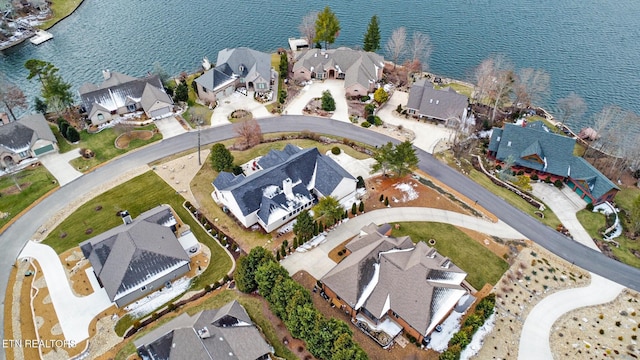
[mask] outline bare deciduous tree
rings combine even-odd
[[[13,111],[16,108],[23,109],[27,109],[27,102],[26,97],[20,88],[6,79],[5,75],[2,73],[0,73],[0,105],[6,109],[15,122],[17,119]]]
[[[563,126],[567,122],[573,120],[577,118],[581,118],[585,113],[587,109],[587,105],[583,98],[582,98],[572,91],[568,96],[562,98],[557,101],[557,112]]]
[[[312,11],[306,15],[302,18],[302,22],[298,25],[298,29],[300,33],[301,37],[305,38],[310,46],[308,47],[313,47],[313,42],[316,36],[316,21],[318,17],[319,11]]]
[[[385,45],[385,49],[390,57],[394,60],[394,70],[399,58],[405,53],[407,48],[406,35],[406,28],[401,27],[394,30],[391,36]]]
[[[491,88],[493,85],[494,69],[493,58],[487,58],[481,62],[479,66],[474,70],[474,76],[476,87],[474,94],[475,101],[481,103],[486,101]]]
[[[488,103],[492,105],[493,109],[491,117],[492,122],[494,121],[497,109],[509,100],[512,91],[515,78],[513,67],[509,60],[501,54],[494,55],[482,61],[480,65],[475,70],[475,77],[477,85],[476,94],[476,101]]]
[[[546,97],[549,93],[550,83],[550,77],[548,73],[541,69],[525,68],[517,72],[516,83],[514,87],[514,92],[516,97],[515,101],[516,107],[529,107],[533,104],[540,104]]]
[[[417,62],[421,64],[421,70],[428,70],[428,63],[433,47],[429,36],[420,32],[416,31],[413,32],[411,40],[409,44],[409,51],[411,55],[411,60],[415,63]]]
[[[250,119],[241,122],[234,125],[234,130],[238,137],[234,145],[238,149],[247,149],[252,147],[260,143],[263,138],[261,128],[257,121],[254,119]]]

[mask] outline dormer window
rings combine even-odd
[[[239,68],[239,72],[242,73],[245,69],[244,65],[240,65]]]

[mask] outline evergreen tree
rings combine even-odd
[[[319,13],[316,22],[316,36],[314,41],[320,42],[324,42],[325,46],[325,49],[329,47],[327,46],[334,43],[336,38],[339,34],[340,28],[340,24],[335,13],[331,10],[329,6],[326,6],[323,11]]]
[[[67,130],[66,131],[66,139],[73,143],[77,142],[80,140],[80,136],[77,130],[72,126],[68,126]]]
[[[327,91],[323,91],[321,99],[321,106],[324,111],[335,111],[336,107],[334,99],[328,89]]]
[[[219,172],[223,171],[227,171],[231,169],[233,165],[234,158],[228,149],[221,143],[217,143],[212,147],[210,155],[212,166],[215,171]]]
[[[384,202],[385,206],[389,206],[389,201],[388,197],[385,197],[385,198]]]
[[[47,111],[47,106],[46,102],[41,99],[40,97],[36,97],[34,100],[34,108],[37,112],[42,114],[44,115]]]
[[[351,213],[354,215],[358,214],[357,213],[357,206],[355,202],[352,205]]]
[[[380,202],[384,201],[384,196],[385,195],[381,194],[379,200]]]
[[[361,200],[359,206],[359,210],[362,214],[363,213],[365,209],[364,202],[362,201]]]
[[[325,223],[329,226],[331,226],[341,219],[344,210],[340,204],[337,199],[331,196],[327,196],[319,200],[318,204],[314,208],[314,214]],[[323,231],[322,227],[319,231]]]
[[[293,226],[293,231],[299,241],[299,245],[304,244],[314,236],[315,228],[315,223],[310,215],[308,210],[303,210],[296,219],[296,222]]]
[[[253,248],[248,255],[240,257],[237,262],[234,278],[237,286],[240,291],[247,293],[254,291],[257,287],[257,284],[255,278],[255,273],[259,266],[267,262],[275,261],[272,253],[263,248],[258,246]]]
[[[381,37],[380,32],[377,15],[373,15],[371,19],[368,26],[367,30],[364,36],[363,47],[364,51],[374,52],[380,49],[380,41]]]
[[[182,82],[176,87],[174,97],[174,101],[179,102],[186,102],[188,99],[188,88],[185,82]]]

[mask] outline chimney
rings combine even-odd
[[[105,69],[107,70],[103,70],[102,72],[104,80],[106,80],[110,79],[111,75],[111,73],[109,69]]]
[[[211,335],[207,327],[202,328],[202,329],[197,331],[198,335],[201,339],[205,339],[210,337]]]
[[[292,179],[288,178],[284,180],[283,181],[283,191],[287,199],[293,199],[294,196],[292,190],[293,185],[291,180]]]
[[[132,218],[130,214],[129,214],[127,210],[124,210],[123,212],[122,210],[120,214],[122,218],[125,225],[131,224],[132,222]]]

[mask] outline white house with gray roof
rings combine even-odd
[[[46,120],[42,114],[33,114],[24,116],[17,121],[10,122],[8,118],[0,123],[0,166],[4,168],[19,164],[23,161],[36,158],[41,155],[57,151],[58,148],[56,139]]]
[[[432,83],[424,79],[420,79],[413,84],[410,90],[407,105],[407,113],[420,119],[431,119],[445,122],[450,119],[457,119],[464,122],[467,118],[468,113],[469,99],[464,95],[458,94],[456,91],[449,87],[439,90],[434,88]]]
[[[172,210],[168,205],[161,205],[141,214],[133,220],[127,213],[123,214],[124,224],[109,230],[81,243],[80,248],[84,256],[88,259],[101,286],[104,287],[109,297],[117,306],[121,307],[163,287],[186,273],[190,270],[190,261],[187,253],[178,240],[175,233],[177,222]]]
[[[397,238],[387,236],[392,228],[387,224],[380,227],[370,224],[362,229],[360,235],[346,245],[349,254],[321,279],[323,289],[334,304],[350,314],[353,320],[364,330],[368,329],[369,333],[384,332],[387,336],[377,337],[379,344],[385,347],[391,344],[393,338],[403,331],[421,341],[433,331],[446,317],[467,291],[461,286],[467,274],[445,257],[422,241],[414,243],[408,236]]]
[[[282,150],[272,150],[253,164],[259,170],[248,176],[241,174],[237,176],[227,172],[221,172],[213,182],[215,190],[212,195],[215,201],[225,207],[247,228],[258,223],[266,232],[271,232],[295,218],[301,211],[312,207],[320,197],[331,196],[338,200],[355,195],[357,180],[333,160],[327,156],[320,154],[317,148],[303,149],[289,144]]]
[[[82,106],[86,112],[88,118],[94,126],[108,122],[126,114],[142,111],[151,119],[165,117],[173,112],[173,101],[165,91],[158,75],[152,75],[142,78],[136,78],[120,73],[103,70],[104,81],[100,85],[84,84],[79,90]]]
[[[276,73],[271,66],[271,55],[267,53],[261,52],[245,47],[227,48],[219,51],[215,67],[207,71],[195,80],[197,88],[198,97],[203,101],[207,103],[215,103],[217,99],[229,96],[239,87],[244,87],[248,89],[252,89],[259,93],[270,92],[275,81]]]
[[[145,360],[207,360],[220,359],[243,360],[256,360],[269,359],[273,349],[267,344],[243,307],[234,299],[219,309],[208,310],[202,311],[192,316],[184,313],[134,341],[139,356]]]
[[[344,80],[344,87],[346,91],[346,96],[363,96],[374,91],[381,80],[384,67],[384,58],[376,53],[350,49],[345,47],[327,50],[323,49],[310,49],[303,52],[298,56],[292,70],[293,72],[292,76],[295,81],[307,81],[313,79],[323,80],[326,79],[340,79]]]

